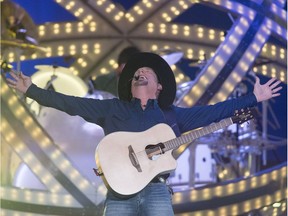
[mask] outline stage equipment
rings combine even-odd
[[[176,50],[162,49],[164,50],[160,50],[156,52],[159,56],[160,55],[170,66],[175,64],[179,62],[183,56],[185,54],[181,51]]]

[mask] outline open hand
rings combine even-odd
[[[259,102],[264,101],[270,99],[270,98],[280,96],[280,95],[279,91],[283,88],[282,87],[278,85],[282,82],[278,80],[276,82],[276,78],[273,78],[266,82],[266,83],[262,85],[261,86],[259,77],[256,76],[256,81],[254,86],[254,90],[253,92],[256,97],[258,103]]]
[[[27,76],[26,76],[21,72],[18,74],[17,75],[14,71],[10,72],[9,73],[13,79],[8,78],[6,79],[8,84],[8,86],[17,90],[23,93],[26,93],[27,89],[29,88],[32,83],[31,78]]]

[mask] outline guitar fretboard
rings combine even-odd
[[[227,118],[215,123],[213,123],[205,127],[192,131],[189,133],[163,143],[165,147],[163,150],[164,150],[164,152],[174,149],[175,149],[184,144],[189,143],[198,138],[204,136],[220,129],[222,129],[228,126],[233,124],[233,122],[231,118]]]

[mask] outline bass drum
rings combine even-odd
[[[97,185],[97,191],[99,191],[98,187],[102,187],[101,191],[103,191],[103,184],[101,178],[96,177],[92,169],[96,166],[94,157],[95,151],[97,145],[104,135],[103,129],[98,125],[86,122],[85,120],[78,116],[71,116],[65,113],[52,108],[39,106],[35,101],[29,100],[27,102],[39,122],[42,126],[52,138],[55,144],[60,148],[78,171],[94,185]],[[49,66],[37,66],[38,70],[32,77],[33,83],[42,88],[52,88],[56,91],[65,94],[83,97],[99,99],[109,99],[115,97],[107,92],[95,91],[91,94],[88,94],[88,88],[84,81],[74,75],[66,68],[56,68],[53,72],[53,67]],[[21,164],[18,168],[14,180],[14,186],[24,188],[46,190],[45,186],[42,184],[26,164]]]

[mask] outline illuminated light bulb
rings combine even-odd
[[[39,31],[39,35],[42,36],[46,35],[45,34],[45,31]]]
[[[44,137],[40,143],[41,147],[45,147],[44,148],[48,147],[50,143],[49,139],[45,138]]]
[[[225,207],[221,207],[219,211],[220,215],[228,215],[227,212],[227,208]]]
[[[231,2],[229,1],[224,2],[226,3],[226,7],[229,9],[231,9],[233,6]],[[218,4],[220,4],[220,0],[219,0]]]
[[[190,96],[186,95],[183,99],[185,102],[185,104],[186,102],[188,106],[192,106],[194,102],[194,101]]]
[[[173,200],[175,203],[181,203],[183,199],[183,198],[182,194],[178,193],[176,193],[175,195],[174,193]]]
[[[64,201],[66,205],[70,205],[71,203],[71,198],[70,197],[66,197]]]
[[[211,192],[210,194],[211,190],[210,188],[206,188],[204,189],[203,190],[202,195],[203,193],[203,198],[207,199],[210,198]]]
[[[58,185],[54,185],[51,189],[51,192],[54,193],[55,193],[59,192],[61,188],[60,185],[56,184]]]
[[[107,73],[107,69],[105,68],[101,68],[100,71],[101,74],[103,74]]]
[[[195,87],[193,93],[197,96],[198,96],[202,93],[201,92],[199,87]]]
[[[226,54],[231,54],[232,52],[231,48],[227,46],[227,45],[226,43],[223,47],[224,52],[228,53]]]
[[[19,108],[16,112],[16,116],[19,118],[24,112],[25,111],[23,107],[19,107]]]
[[[17,199],[18,197],[18,192],[15,190],[11,190],[11,196],[13,199]]]
[[[129,20],[129,22],[134,22],[135,21],[134,17],[130,17]]]
[[[218,92],[220,93],[217,93],[216,97],[219,101],[223,101],[224,100],[226,95],[222,92]],[[225,174],[224,172],[223,174]]]
[[[150,33],[153,33],[154,31],[154,29],[153,28],[149,28],[147,31]]]
[[[282,192],[280,191],[278,191],[276,192],[274,198],[275,196],[275,200],[281,200],[282,198]]]
[[[171,17],[167,17],[166,20],[168,22],[169,22],[173,19]]]
[[[75,170],[74,170],[70,173],[70,177],[74,180],[79,177],[79,173]]]
[[[234,45],[237,45],[239,41],[240,40],[236,39],[234,35],[232,35],[229,37],[229,41]]]
[[[100,6],[104,3],[101,1],[97,1],[96,4]]]
[[[272,197],[269,195],[268,194],[265,198],[265,203],[263,204],[270,205],[272,201]]]
[[[79,75],[79,71],[75,69],[73,72],[74,75],[77,76]]]
[[[173,6],[169,9],[173,12],[177,9],[175,8],[177,7]]]
[[[204,29],[200,27],[197,29],[198,32],[203,33],[204,31]]]
[[[183,35],[184,33],[184,36],[190,36],[190,32],[188,31],[184,31]]]
[[[269,175],[265,174],[263,175],[262,175],[260,179],[261,181],[261,185],[266,185],[268,181],[268,176]]]
[[[154,24],[153,23],[149,23],[148,22],[147,27],[153,28],[154,26]]]
[[[42,179],[42,181],[46,184],[51,180],[51,176],[49,175],[45,175]]]
[[[2,85],[1,89],[1,93],[2,95],[6,93],[8,91],[9,87],[6,85]]]
[[[246,62],[241,61],[239,64],[240,68],[244,71],[248,70],[249,66]],[[251,58],[250,61],[252,61]]]
[[[146,5],[147,8],[151,8],[152,6],[152,5],[149,1]]]
[[[12,96],[8,101],[8,103],[10,106],[14,105],[17,100],[17,97],[16,96]]]
[[[178,35],[178,30],[172,30],[172,34],[176,35],[177,33]]]
[[[32,167],[32,171],[33,169],[35,173],[39,173],[42,169],[40,165],[38,164],[36,164],[35,167]]]
[[[218,176],[219,176],[220,179],[223,179],[224,177],[224,176],[223,172],[220,172]]]
[[[265,39],[263,35],[261,34],[257,34],[256,37],[261,43],[264,43],[265,41]]]
[[[154,51],[158,49],[158,46],[154,44],[151,46],[152,51],[153,50]]]
[[[87,181],[85,180],[84,180],[80,183],[79,187],[82,189],[84,189],[88,187],[89,185]]]
[[[203,33],[199,33],[196,35],[200,38],[203,38],[204,34],[203,36]]]
[[[256,53],[260,50],[260,46],[258,44],[254,43],[252,46],[252,47],[255,51]]]
[[[243,35],[244,32],[243,31],[239,26],[236,26],[235,31],[238,33],[236,34]]]
[[[61,155],[61,152],[58,150],[54,150],[56,151],[53,151],[50,157],[55,160],[56,159]]]
[[[119,15],[115,15],[114,18],[116,21],[119,21],[121,17]]]
[[[65,169],[71,164],[66,160],[62,162],[60,166],[62,169]]]
[[[197,199],[197,192],[194,190],[193,189],[190,193],[190,199],[191,201]]]

